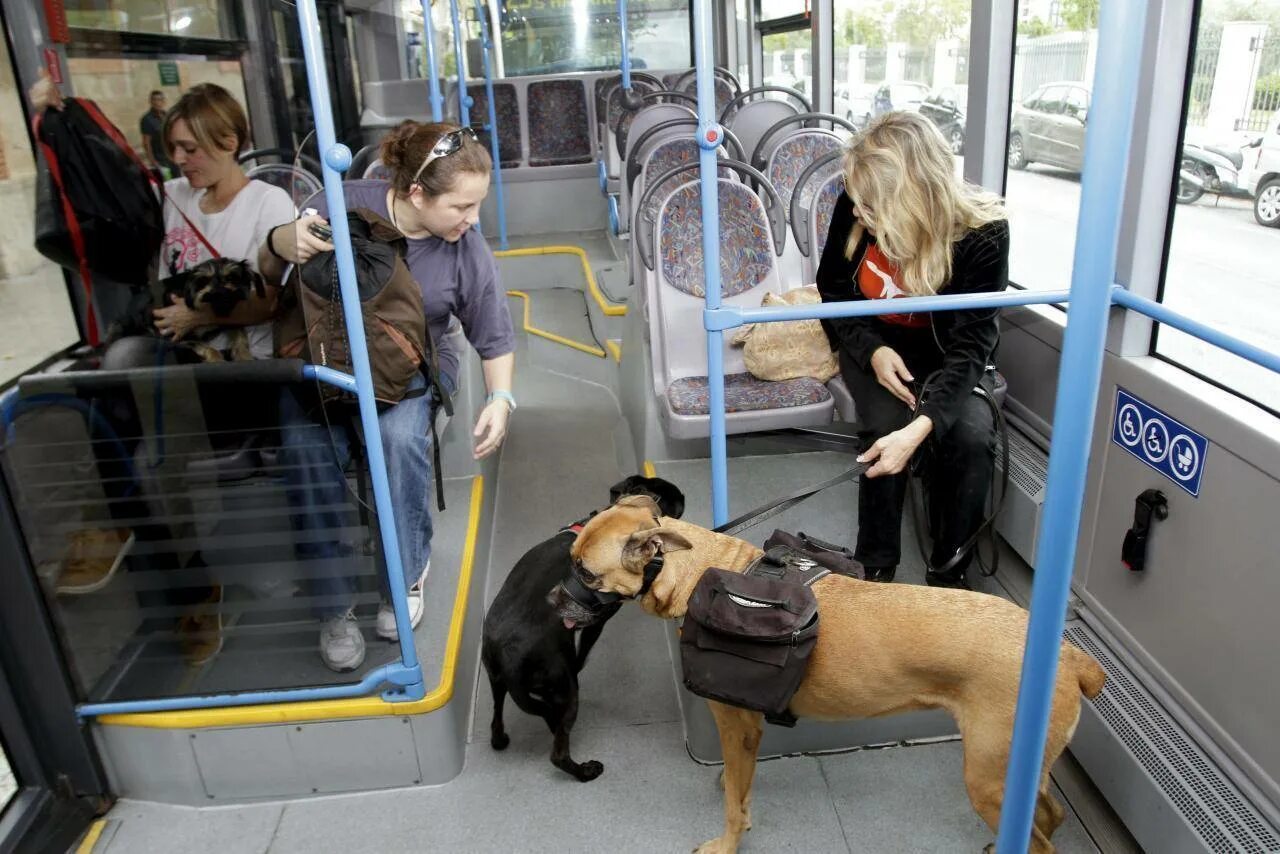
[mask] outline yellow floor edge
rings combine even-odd
[[[98,819],[93,822],[75,850],[77,854],[91,854],[98,841],[102,835],[107,825],[107,819]]]
[[[607,358],[605,351],[592,345],[585,344],[533,326],[531,320],[531,298],[527,292],[516,290],[507,290],[506,295],[523,299],[524,308],[522,325],[525,332],[600,358]]]
[[[531,247],[518,249],[500,250],[492,253],[498,258],[562,254],[576,255],[580,259],[590,294],[606,316],[626,316],[628,306],[607,301],[600,289],[590,265],[586,251],[580,247],[568,245],[552,245],[541,247]]]
[[[484,482],[482,476],[474,476],[472,483],[468,523],[455,598],[445,650],[444,665],[437,685],[420,700],[396,703],[388,702],[377,696],[342,699],[159,712],[106,715],[96,719],[101,725],[167,729],[180,729],[289,723],[322,720],[337,720],[389,715],[413,715],[429,713],[443,707],[452,696],[475,559],[479,525],[483,509]]]

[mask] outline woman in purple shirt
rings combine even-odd
[[[380,157],[391,179],[351,181],[343,184],[347,209],[366,208],[389,219],[407,238],[407,267],[421,288],[429,330],[439,349],[440,380],[451,394],[455,389],[460,355],[446,331],[455,316],[481,359],[488,397],[473,430],[476,460],[492,454],[502,443],[515,402],[512,392],[515,338],[506,298],[498,280],[495,260],[483,236],[473,228],[489,186],[491,159],[472,131],[451,125],[405,122],[382,142]],[[409,398],[381,413],[380,420],[412,623],[416,628],[423,611],[421,582],[429,562],[431,529],[429,506],[432,474],[427,421],[432,415],[429,395]],[[323,660],[333,669],[343,671],[357,669],[364,660],[364,640],[350,612],[351,579],[329,579],[320,644]],[[259,254],[263,272],[271,279],[281,277],[285,263],[302,263],[333,246],[310,232],[311,225],[325,221],[327,212],[322,195],[311,202],[320,212],[273,229]],[[293,494],[306,527],[342,526],[309,508],[336,505],[325,499],[332,490],[339,505],[345,500],[345,484],[328,483],[322,474],[319,482],[294,484]],[[284,446],[299,457],[317,448],[314,432],[326,429],[302,412],[289,412],[289,399],[281,418],[303,426],[286,431]],[[378,612],[377,634],[389,640],[398,638],[391,605],[384,603]],[[334,435],[345,452],[345,435]],[[303,465],[299,472],[324,470]],[[322,450],[330,438],[321,436]]]

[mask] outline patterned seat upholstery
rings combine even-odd
[[[665,430],[673,438],[699,438],[709,435],[706,337],[702,322],[704,295],[700,183],[695,182],[680,185],[664,199],[658,213],[656,270],[645,279],[653,363],[654,390]],[[723,304],[757,307],[766,292],[782,293],[771,227],[760,197],[747,185],[723,176],[717,180],[720,200],[721,294]],[[795,380],[779,383],[758,380],[746,373],[741,349],[726,345],[722,353],[726,382],[726,427],[730,434],[829,423],[834,404],[824,385],[816,380]]]
[[[820,157],[840,148],[840,140],[833,134],[824,130],[802,129],[784,137],[768,156],[765,174],[779,195],[784,209],[789,212],[791,197],[804,170]]]
[[[638,199],[656,178],[677,167],[699,162],[700,146],[690,137],[666,140],[658,145],[647,155],[639,181],[632,191],[632,195]],[[658,210],[668,194],[681,184],[698,179],[699,173],[692,170],[669,179],[665,187],[655,190],[645,203],[644,209],[639,214],[649,222],[656,222]],[[719,176],[725,177],[732,173],[722,169]],[[716,149],[722,154],[723,149]]]
[[[493,87],[495,100],[495,110],[499,139],[499,149],[502,169],[510,169],[519,167],[523,156],[520,111],[515,87],[511,84],[495,83]],[[474,102],[471,112],[473,124],[488,124],[488,101],[485,85],[470,85],[467,90]],[[490,148],[489,132],[481,129],[478,133],[481,142],[486,148]]]
[[[750,412],[771,409],[778,409],[822,403],[831,397],[823,382],[813,378],[803,377],[779,382],[760,380],[745,372],[725,376],[725,413]],[[674,411],[682,415],[707,415],[709,411],[709,389],[707,376],[679,378],[668,387],[668,398]]]
[[[581,80],[544,80],[529,83],[527,91],[530,137],[529,164],[534,167],[585,163],[591,162],[592,157],[585,86]]]
[[[819,260],[823,253],[836,203],[844,190],[843,174],[838,173],[825,180],[810,206],[813,228],[811,245],[813,246],[812,257]]]

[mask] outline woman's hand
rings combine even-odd
[[[865,473],[868,478],[897,474],[904,470],[916,450],[931,433],[933,426],[932,420],[927,416],[921,415],[905,427],[881,437],[869,448],[856,458],[858,462],[875,462]]]
[[[279,257],[291,263],[302,265],[318,254],[335,250],[333,244],[318,237],[309,230],[310,226],[317,223],[327,225],[326,219],[318,215],[310,215],[274,228],[268,235],[271,250]]]
[[[31,86],[28,92],[28,96],[33,109],[38,112],[50,107],[57,110],[64,110],[65,104],[60,92],[46,69],[42,68],[39,73],[39,80]]]
[[[910,407],[914,408],[917,400],[903,381],[910,382],[914,379],[898,352],[887,346],[881,346],[873,352],[870,362],[871,367],[879,383],[896,397]]]
[[[196,328],[211,324],[210,318],[202,312],[190,309],[185,303],[179,302],[172,305],[153,310],[153,316],[156,328],[161,335],[174,341],[180,341]]]
[[[478,460],[487,457],[499,448],[505,438],[511,411],[506,401],[500,398],[496,398],[485,406],[477,420],[473,435],[477,442],[473,454],[474,459]]]

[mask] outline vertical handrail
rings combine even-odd
[[[299,0],[297,5],[303,52],[321,157],[324,188],[337,264],[343,312],[353,369],[359,413],[363,429],[390,594],[395,614],[403,665],[408,670],[405,695],[421,697],[424,691],[408,609],[407,595],[374,394],[360,298],[358,291],[341,174],[351,165],[350,149],[336,142],[329,90],[315,0]]]
[[[694,34],[702,215],[705,311],[710,312],[721,308],[721,287],[717,149],[724,133],[717,122],[713,72],[711,34],[711,10],[708,0],[694,0]],[[727,521],[727,461],[723,361],[723,331],[707,326],[707,340],[713,525],[718,526]]]
[[[431,109],[432,121],[438,123],[442,121],[443,115],[443,97],[440,87],[434,39],[434,27],[431,11],[431,0],[422,0],[422,6],[424,18],[424,38],[428,70],[429,88],[429,101]]]
[[[631,67],[629,55],[629,31],[627,13],[627,0],[618,0],[617,4],[619,19],[621,60],[620,58],[621,80],[621,87],[623,91],[631,90]]]
[[[505,201],[502,173],[492,69],[492,56],[495,46],[492,40],[481,0],[475,0],[475,6],[480,27],[482,44],[482,56],[487,102],[488,123],[487,128],[490,135],[490,145],[492,156],[497,203],[500,249],[505,251],[508,247]]]
[[[469,109],[470,105],[470,99],[466,89],[466,73],[461,32],[458,0],[450,0],[450,11],[453,28],[459,112],[459,124],[464,127],[470,125]]]
[[[1054,412],[1043,526],[1038,542],[1026,645],[997,845],[1002,854],[1028,850],[1044,761],[1044,750],[1078,538],[1095,413],[1098,399],[1112,286],[1115,278],[1123,198],[1142,55],[1145,3],[1103,3],[1100,12],[1098,56],[1086,144],[1070,298],[1060,364],[1060,376]]]

